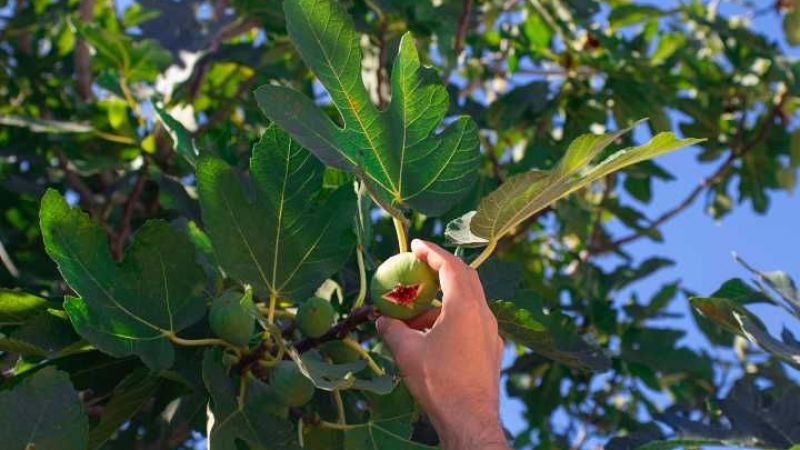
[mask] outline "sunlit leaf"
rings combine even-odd
[[[265,85],[256,90],[256,98],[263,112],[328,165],[355,172],[366,181],[374,197],[388,209],[411,207],[429,215],[440,215],[466,194],[476,179],[478,164],[478,130],[473,121],[462,115],[440,133],[431,135],[440,124],[448,109],[448,96],[433,70],[421,66],[417,50],[410,35],[403,36],[391,75],[392,100],[383,112],[372,103],[361,77],[361,51],[358,35],[347,13],[333,1],[289,0],[284,3],[289,36],[303,58],[326,88],[344,123],[341,129],[302,94],[284,87]]]
[[[158,105],[154,105],[157,117],[159,118],[172,139],[174,148],[182,157],[194,167],[197,163],[199,151],[195,145],[194,140],[190,133],[179,121],[174,118],[164,109]]]
[[[22,324],[26,320],[44,309],[48,307],[48,301],[38,296],[29,293],[7,289],[0,289],[0,325],[17,325]]]
[[[254,147],[250,167],[252,185],[245,183],[232,167],[217,158],[204,157],[199,160],[197,173],[201,204],[206,230],[212,242],[217,260],[229,276],[254,287],[256,293],[300,301],[311,295],[324,280],[334,273],[347,261],[355,242],[352,225],[355,214],[355,197],[351,186],[342,186],[318,207],[311,199],[321,186],[323,166],[305,150],[276,127],[272,125]]]
[[[562,159],[556,167],[549,171],[531,171],[510,177],[497,189],[482,199],[474,216],[461,219],[469,223],[469,230],[473,235],[486,240],[489,244],[497,242],[500,238],[529,217],[563,197],[611,173],[628,166],[698,142],[698,139],[679,139],[672,133],[660,133],[646,144],[617,151],[609,157],[593,166],[588,166],[605,148],[630,129],[626,129],[614,133],[598,135],[584,135],[578,138],[570,145]],[[449,238],[458,245],[457,237],[451,234]],[[466,244],[476,244],[474,239]]]

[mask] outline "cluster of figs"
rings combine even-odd
[[[375,306],[382,315],[404,320],[410,319],[430,308],[439,289],[438,276],[426,263],[408,251],[391,256],[377,268],[373,276],[370,287],[371,298]],[[240,348],[246,348],[255,332],[257,309],[252,297],[252,289],[228,290],[212,302],[209,314],[210,329],[216,336]],[[314,384],[302,374],[295,363],[285,359],[269,367],[269,383],[280,402],[289,407],[299,407],[310,401],[314,393]],[[298,306],[294,319],[296,328],[305,337],[315,339],[324,336],[336,322],[336,312],[329,300],[318,297],[311,297]],[[322,355],[337,364],[358,361],[360,353],[340,340],[331,340],[318,345]]]

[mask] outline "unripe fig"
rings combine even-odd
[[[248,287],[244,293],[234,290],[228,290],[212,302],[209,314],[209,322],[211,330],[216,336],[237,346],[246,346],[255,330],[255,320],[256,312],[252,297],[252,290]]]
[[[406,320],[414,317],[430,307],[431,303],[439,289],[437,273],[412,253],[406,252],[395,255],[388,259],[377,268],[371,283],[371,295],[375,304],[382,314],[399,319]]]
[[[270,371],[269,378],[269,383],[279,400],[285,405],[289,407],[299,407],[309,402],[313,396],[315,387],[311,380],[301,373],[296,364],[290,361],[281,361]]]
[[[355,362],[361,359],[360,354],[356,351],[348,346],[340,340],[332,340],[334,341],[329,341],[322,344],[318,347],[323,356],[329,358],[333,363],[338,364],[350,363]]]
[[[295,319],[298,329],[306,336],[313,338],[317,338],[326,333],[333,323],[335,312],[333,307],[329,301],[318,297],[311,297],[298,308],[297,314]]]

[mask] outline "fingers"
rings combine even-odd
[[[454,255],[435,244],[417,239],[411,241],[411,248],[417,257],[424,261],[433,269],[438,272],[446,270],[448,265],[453,265],[455,262],[464,263]]]
[[[440,314],[441,310],[440,308],[432,308],[411,319],[406,321],[407,326],[414,329],[419,330],[423,330],[432,328],[436,322]]]
[[[432,243],[414,239],[411,244],[412,250],[416,256],[427,263],[430,267],[438,272],[440,285],[443,292],[443,309],[447,309],[450,302],[456,301],[460,303],[471,303],[475,305],[485,304],[483,290],[476,271],[468,266],[461,260],[451,253]]]
[[[415,350],[420,343],[423,335],[420,331],[410,328],[402,321],[385,316],[377,318],[376,325],[378,332],[388,347],[395,359],[395,360],[402,370],[407,361],[416,354]]]

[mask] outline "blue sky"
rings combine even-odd
[[[735,277],[749,279],[748,273],[732,259],[732,252],[736,252],[753,266],[762,270],[785,270],[797,280],[800,276],[800,240],[797,236],[800,223],[800,199],[795,195],[785,192],[770,193],[770,207],[766,215],[759,215],[753,212],[749,204],[740,205],[719,222],[704,213],[702,197],[686,211],[661,227],[665,242],[657,243],[644,239],[628,245],[626,249],[636,257],[642,259],[656,254],[674,260],[675,265],[633,286],[631,290],[637,292],[640,299],[646,299],[664,284],[681,279],[682,285],[700,294],[710,294],[725,280]],[[658,158],[658,162],[678,178],[670,182],[655,182],[653,192],[653,203],[643,209],[653,218],[683,200],[699,181],[711,174],[719,163],[699,164],[695,158],[699,151],[695,146]],[[779,42],[786,53],[794,57],[800,55],[800,50],[788,47],[783,39],[780,16],[772,13],[755,18],[752,28]],[[521,402],[502,396],[501,411],[505,426],[513,433],[524,429],[525,423],[521,415],[524,410]],[[783,325],[796,332],[800,331],[796,323],[792,323],[784,312],[774,307],[758,306],[753,308],[773,332],[779,332]],[[688,330],[684,344],[694,348],[704,348],[714,352],[690,319],[659,323],[659,325]],[[671,306],[671,311],[688,314],[688,300],[679,296]],[[739,7],[723,2],[720,9],[722,14],[735,14],[743,12]],[[678,2],[650,0],[636,2],[667,8]],[[514,357],[509,350],[506,360],[508,364]],[[763,0],[754,3],[768,5],[774,2]],[[619,294],[627,298],[628,292]]]

